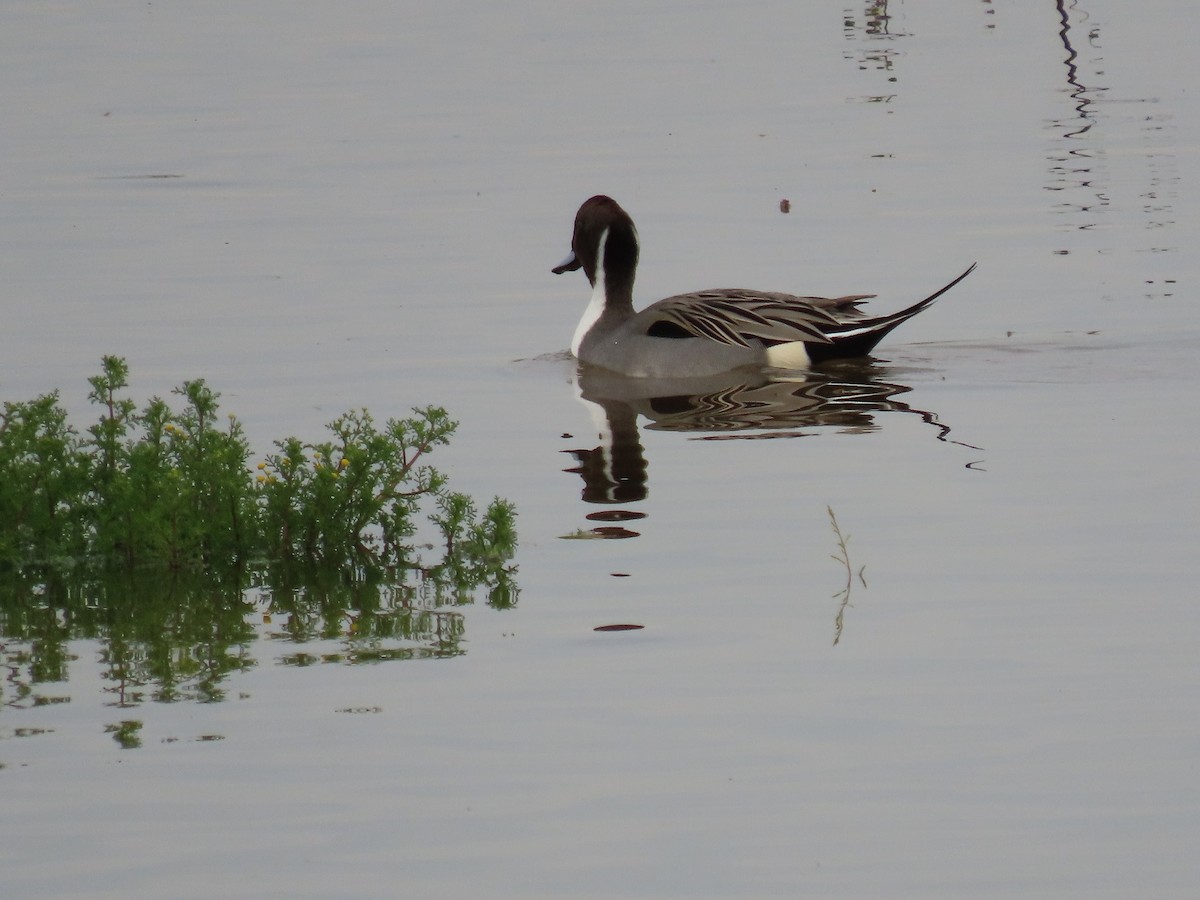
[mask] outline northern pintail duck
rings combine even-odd
[[[872,294],[825,298],[738,289],[707,290],[667,297],[638,312],[634,310],[632,293],[639,253],[638,233],[630,216],[612,198],[598,194],[582,204],[575,218],[571,254],[551,271],[557,274],[582,268],[593,288],[591,299],[575,331],[571,351],[582,362],[634,377],[673,378],[712,375],[746,367],[801,369],[828,359],[866,355],[895,327],[925,309],[975,269],[974,264],[947,285],[905,310],[870,318],[857,309]]]

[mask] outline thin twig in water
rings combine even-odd
[[[835,636],[833,642],[834,647],[839,644],[844,625],[844,615],[847,607],[852,605],[850,601],[852,586],[855,575],[849,559],[848,546],[851,535],[843,534],[832,507],[827,504],[827,510],[830,520],[832,529],[837,539],[838,553],[831,554],[831,558],[842,565],[845,569],[846,575],[845,585],[832,596],[840,601],[838,611],[835,620]],[[859,567],[857,576],[863,587],[867,587],[864,575],[865,565]]]

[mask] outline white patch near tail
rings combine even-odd
[[[597,256],[596,279],[589,303],[577,326],[573,338],[571,348],[573,355],[578,358],[582,342],[587,334],[603,314],[607,302],[605,282],[604,255],[609,230],[607,227],[601,234],[597,249]]]
[[[891,324],[891,318],[887,317],[889,321],[873,320],[866,325],[857,328],[840,326],[829,333],[835,344],[840,340],[844,340],[863,335],[879,330],[882,325]]]
[[[786,369],[797,369],[806,368],[811,365],[811,359],[803,341],[777,344],[766,349],[766,359],[767,365],[777,368]]]

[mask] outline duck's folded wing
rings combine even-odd
[[[809,298],[781,293],[721,289],[677,295],[659,301],[640,313],[637,318],[645,320],[647,335],[663,337],[700,337],[732,345],[747,347],[756,339],[768,345],[798,341],[826,343],[831,341],[824,331],[840,323],[831,312],[849,310],[866,296],[859,295],[842,298]],[[820,307],[818,303],[829,305],[829,311]]]
[[[834,298],[814,297],[803,297],[799,298],[826,312],[835,315],[839,322],[843,322],[864,316],[863,311],[859,308],[864,301],[875,298],[876,294],[866,295],[848,295]]]

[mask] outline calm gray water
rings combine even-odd
[[[1198,487],[1196,172],[1200,134],[1189,60],[1200,11],[1174,2],[959,2],[826,4],[542,3],[177,4],[8,3],[0,13],[0,304],[0,396],[11,401],[52,389],[86,423],[86,380],[106,352],[127,357],[139,399],[202,375],[263,451],[286,433],[312,438],[344,408],[367,406],[380,418],[439,402],[462,424],[440,461],[462,491],[510,498],[520,511],[516,608],[464,607],[465,652],[451,659],[347,665],[348,637],[296,645],[256,614],[247,671],[226,678],[224,700],[114,704],[101,641],[73,641],[67,679],[38,681],[20,662],[27,648],[0,634],[0,863],[6,896],[966,897],[1188,897],[1200,877]],[[912,302],[978,260],[975,274],[881,346],[878,360],[781,399],[753,424],[655,413],[637,399],[578,383],[564,350],[588,295],[582,275],[554,277],[579,202],[603,190],[632,212],[643,240],[639,298],[727,284],[814,293],[877,292],[880,312]],[[596,456],[604,410],[622,429],[633,491],[614,507],[572,468]],[[828,509],[849,537],[850,601]],[[626,540],[570,540],[599,526],[637,532]],[[123,747],[111,729],[137,720],[141,746]],[[613,508],[646,514],[617,524],[587,518]],[[297,667],[297,652],[334,661]]]

